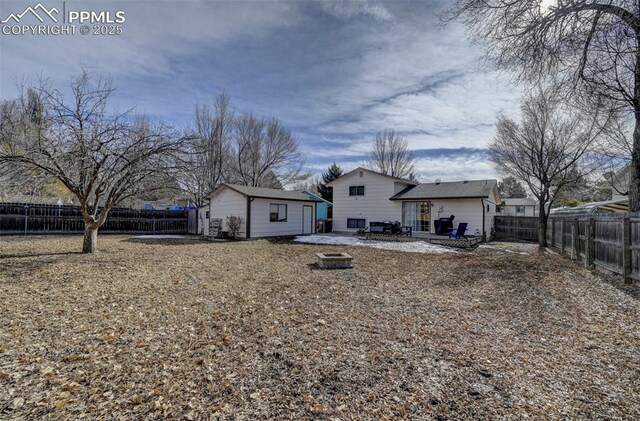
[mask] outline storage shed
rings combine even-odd
[[[223,184],[210,195],[210,224],[218,224],[221,231],[228,231],[228,217],[240,217],[240,226],[238,238],[252,238],[290,236],[315,233],[316,221],[316,206],[321,200],[306,195],[298,191],[290,191],[232,184]],[[213,231],[209,235],[216,235]]]

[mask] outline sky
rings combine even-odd
[[[496,114],[517,110],[521,91],[510,83],[508,77],[482,65],[482,51],[465,37],[464,28],[456,23],[443,24],[440,17],[450,3],[444,0],[398,1],[188,1],[42,1],[43,7],[60,11],[123,11],[126,17],[121,35],[10,35],[0,34],[0,100],[16,97],[18,81],[45,76],[62,89],[83,67],[92,73],[110,77],[117,89],[111,105],[117,110],[134,109],[185,130],[191,124],[194,105],[212,103],[217,95],[226,91],[236,111],[280,119],[298,138],[309,170],[321,171],[334,161],[348,171],[364,162],[376,133],[388,127],[404,134],[417,160],[418,177],[421,181],[493,178],[499,177],[486,158],[486,147],[494,135]],[[1,0],[0,21],[39,2]],[[26,15],[19,24],[38,24],[34,17]]]

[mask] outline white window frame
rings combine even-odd
[[[365,229],[366,227],[366,218],[347,218],[347,228],[350,229]],[[356,227],[349,227],[349,221],[351,220],[356,221]],[[357,220],[358,221],[361,221],[359,220],[364,221],[362,227],[357,226],[358,224]]]
[[[354,197],[365,196],[366,194],[366,186],[364,185],[350,185],[348,189],[348,193],[349,197]],[[354,188],[356,189],[356,194],[351,195],[351,189]],[[362,194],[358,194],[358,188],[362,187]]]
[[[288,216],[288,208],[287,204],[277,203],[270,203],[269,206],[269,222],[272,223],[276,223],[287,222]],[[277,213],[277,220],[272,220],[272,214],[275,212],[272,212],[272,207],[275,206],[277,207],[276,215]],[[284,219],[281,219],[281,207],[284,207]]]

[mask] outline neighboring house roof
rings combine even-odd
[[[414,187],[410,187],[391,197],[391,200],[406,200],[429,199],[473,198],[489,198],[495,189],[497,189],[497,180],[475,180],[471,181],[441,182],[420,184]]]
[[[502,200],[504,202],[506,206],[537,206],[538,202],[534,199],[530,198],[507,198]]]
[[[247,186],[234,184],[223,184],[209,196],[213,196],[222,190],[228,188],[248,197],[285,200],[296,201],[306,201],[319,202],[323,200],[314,198],[308,196],[299,191],[288,191],[286,190]]]
[[[624,166],[617,171],[608,178],[607,182],[612,189],[613,189],[613,193],[624,194],[622,195],[628,194],[630,183],[631,185],[632,173],[632,167],[630,163]]]
[[[390,178],[399,182],[402,182],[406,184],[414,186],[418,184],[417,182],[413,182],[402,178],[392,176],[385,174],[369,169],[363,167],[359,167],[351,171],[328,183],[327,182],[327,186],[332,186],[335,182],[340,180],[358,171],[363,171],[371,173],[377,175]]]
[[[323,202],[327,203],[330,206],[332,206],[332,203],[324,199],[318,195],[316,194],[305,190],[300,192],[310,197],[312,197],[318,199]]]
[[[553,215],[569,215],[586,214],[612,212],[628,212],[629,206],[629,201],[627,197],[622,199],[587,203],[574,207],[560,207],[551,209],[549,213]]]

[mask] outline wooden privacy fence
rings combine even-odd
[[[538,217],[497,216],[495,217],[495,235],[496,239],[501,239],[514,238],[526,240],[537,241],[538,239]]]
[[[84,223],[78,206],[63,206],[42,204],[6,203],[0,202],[0,235],[7,234],[54,234],[75,233],[84,232]],[[188,227],[188,216],[187,211],[143,210],[120,208],[114,208],[109,212],[109,216],[99,231],[103,233],[155,233],[176,234],[187,233]]]
[[[640,280],[640,214],[614,213],[616,214],[598,214],[576,217],[550,217],[547,229],[547,240],[550,246],[555,248],[572,259],[582,261],[586,267],[594,266],[623,275],[628,283],[631,279]]]

